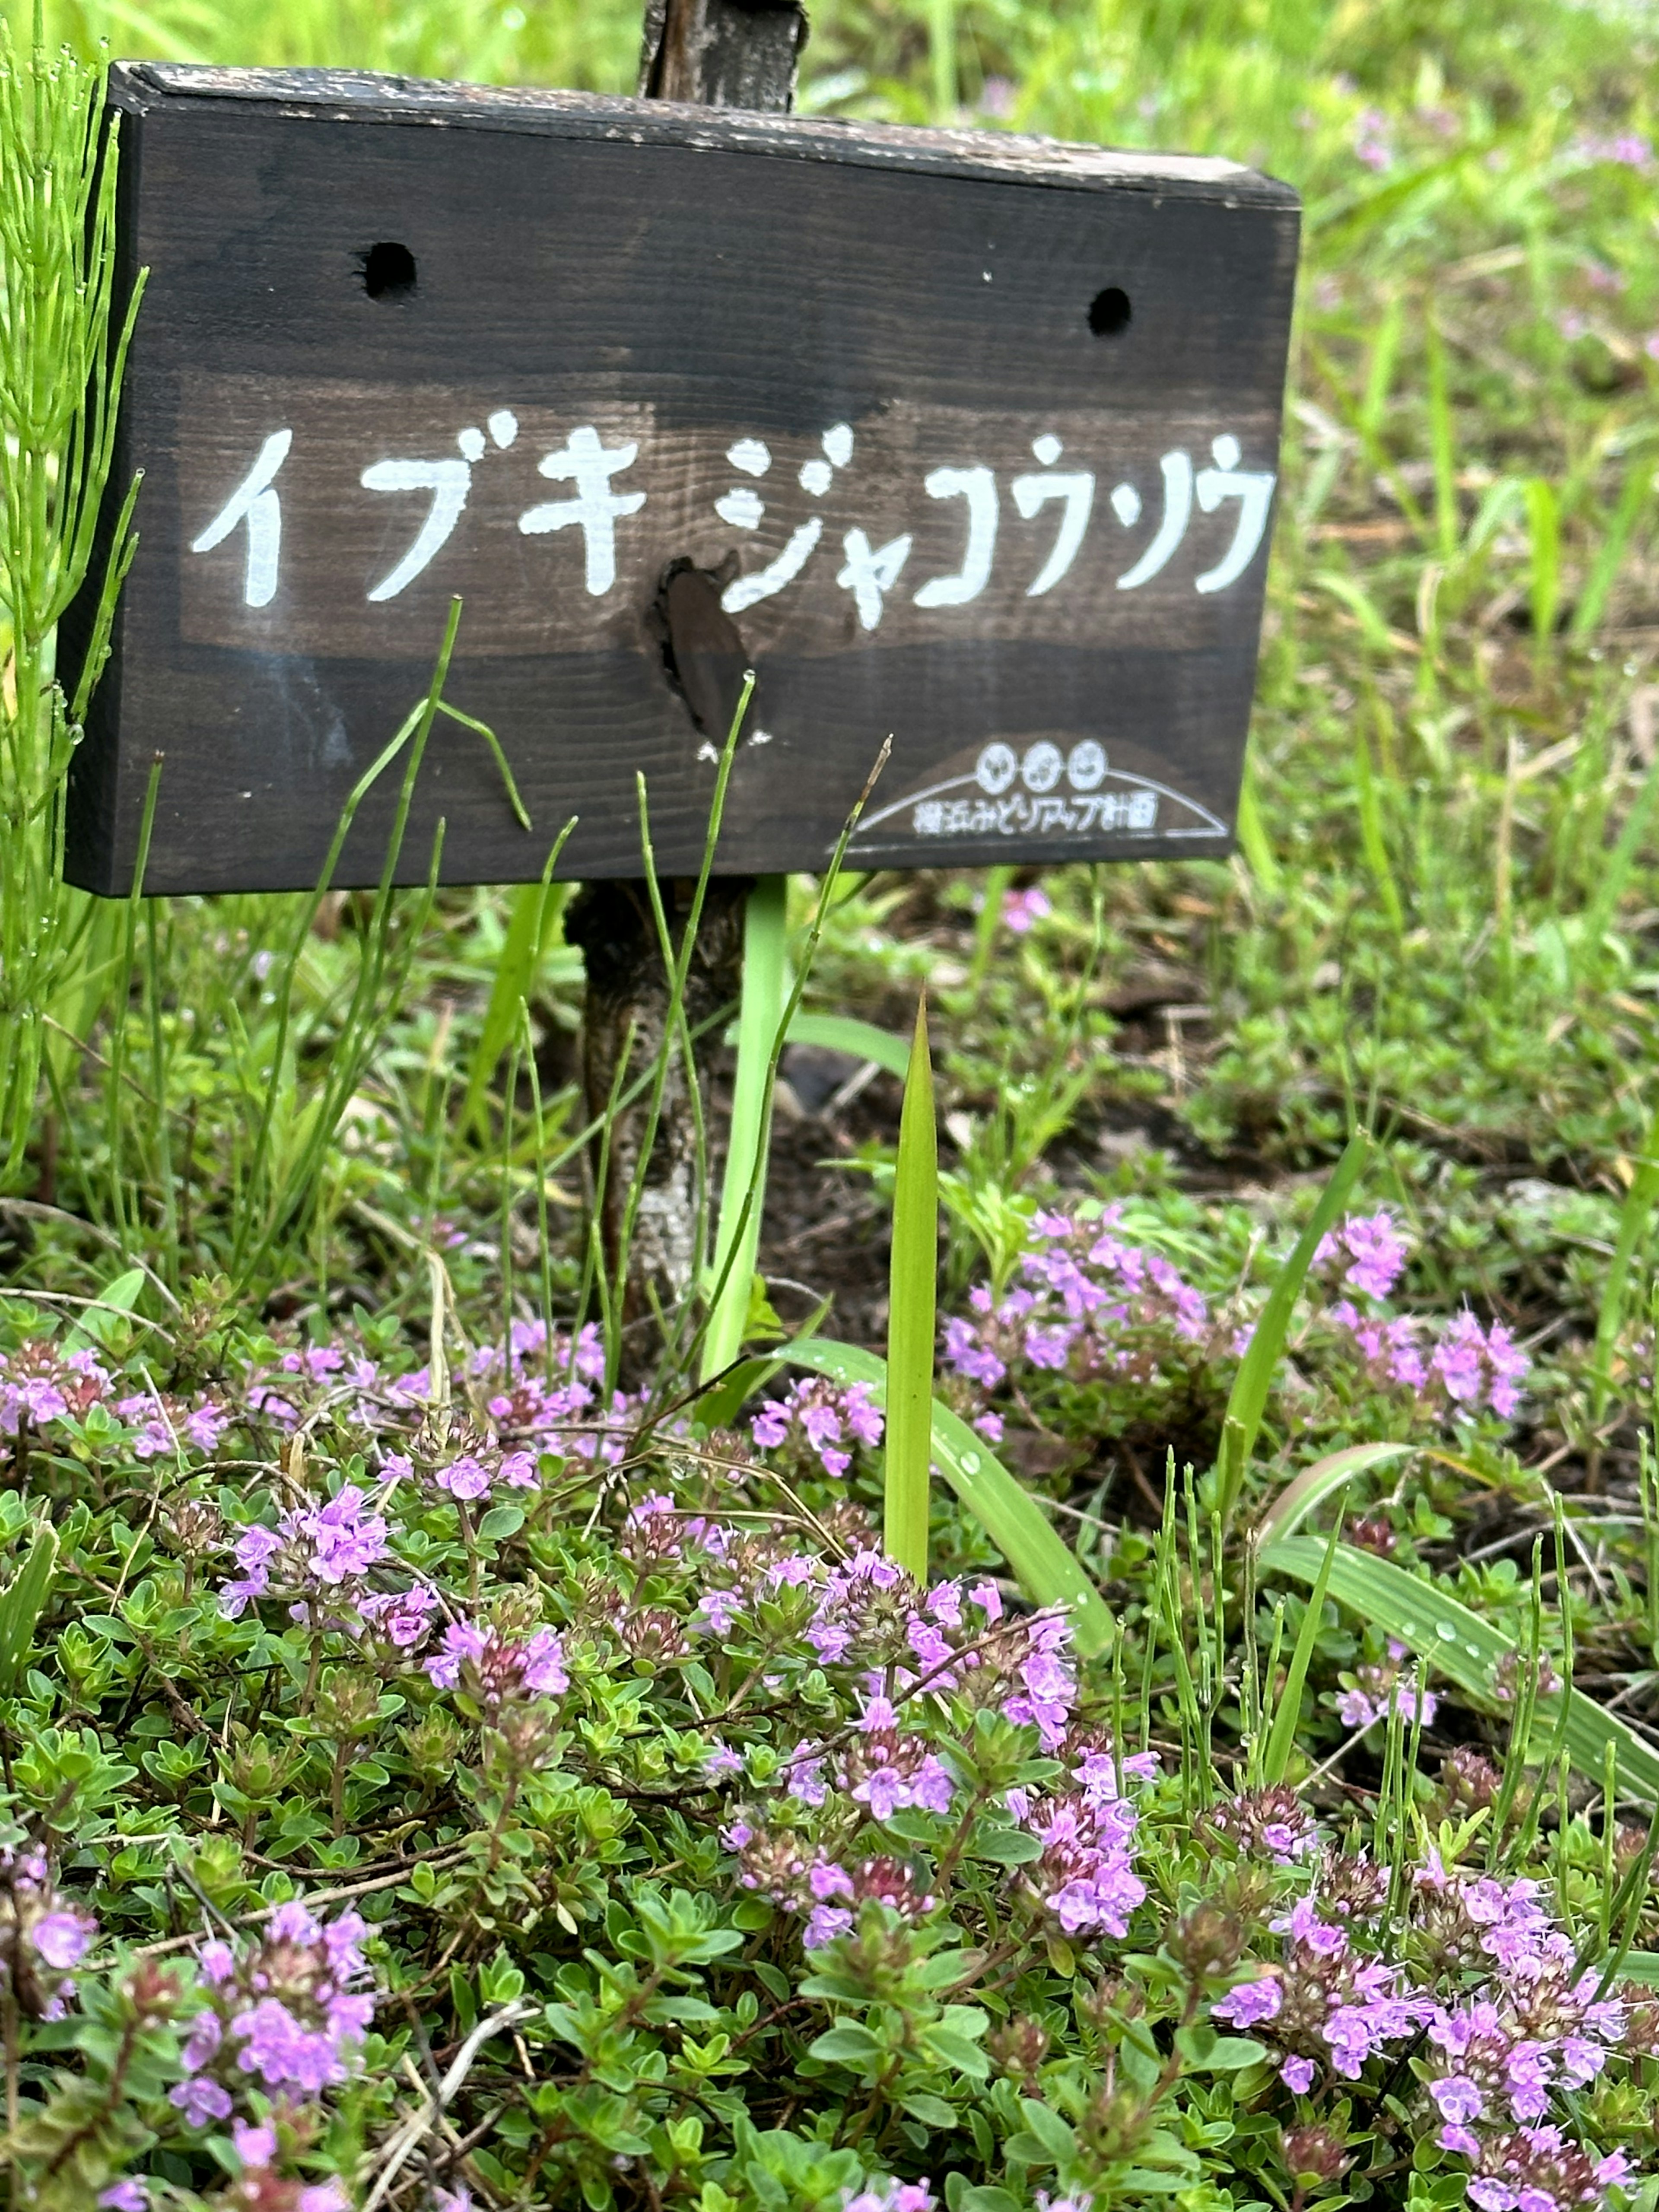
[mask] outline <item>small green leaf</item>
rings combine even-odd
[[[857,2023],[846,2023],[820,2034],[809,2047],[809,2055],[823,2062],[858,2065],[866,2063],[878,2053],[879,2046],[872,2031]]]
[[[1042,1856],[1044,1847],[1041,1840],[1026,1830],[997,1825],[987,1820],[976,1825],[968,1850],[968,1856],[975,1860],[1010,1867],[1028,1863]]]
[[[479,1534],[488,1541],[500,1541],[514,1535],[524,1524],[526,1516],[523,1508],[513,1504],[501,1504],[490,1508],[483,1516],[479,1524]]]
[[[1237,2037],[1219,2037],[1203,2061],[1205,2069],[1213,2071],[1238,2071],[1255,2064],[1267,2056],[1266,2047],[1253,2039]]]
[[[924,2039],[928,2050],[936,2061],[975,2080],[984,2080],[989,2074],[989,2061],[976,2043],[943,2027],[934,2027],[926,2032]]]
[[[1042,2143],[1049,2158],[1056,2164],[1063,2164],[1075,2155],[1077,2147],[1075,2131],[1060,2116],[1038,2100],[1026,2098],[1020,2100],[1020,2107],[1027,2128]]]
[[[132,1315],[147,1281],[143,1269],[136,1267],[121,1273],[99,1292],[97,1301],[85,1309],[78,1323],[64,1339],[64,1350],[82,1349],[94,1341],[106,1350],[111,1346],[114,1330],[120,1318]]]
[[[934,2130],[954,2130],[960,2125],[959,2117],[955,2108],[945,2100],[930,2092],[918,2091],[906,2096],[902,2100],[902,2108],[927,2128]]]

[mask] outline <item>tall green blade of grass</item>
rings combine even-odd
[[[520,1006],[533,992],[538,969],[555,935],[568,889],[551,881],[561,851],[575,824],[574,818],[563,829],[549,854],[538,882],[520,885],[513,896],[510,921],[477,1044],[471,1060],[461,1115],[463,1127],[477,1128],[491,1079],[520,1027]]]
[[[1027,1597],[1037,1606],[1063,1608],[1067,1613],[1076,1647],[1087,1656],[1110,1649],[1115,1634],[1114,1618],[1073,1553],[1058,1534],[1036,1503],[969,1425],[936,1400],[932,1406],[932,1457],[964,1507],[977,1519],[1003,1556]],[[787,1362],[844,1383],[865,1383],[877,1406],[885,1406],[887,1367],[878,1354],[833,1340],[808,1337],[787,1347]]]
[[[1595,896],[1586,910],[1579,942],[1580,964],[1597,962],[1644,842],[1659,793],[1659,763],[1657,759],[1648,771],[1612,850],[1601,863]]]
[[[0,1695],[14,1692],[28,1656],[40,1617],[44,1610],[54,1581],[59,1547],[58,1534],[50,1525],[41,1526],[22,1565],[0,1595]]]
[[[884,1543],[888,1555],[921,1582],[927,1579],[939,1230],[939,1194],[935,1110],[925,998],[919,1003],[903,1101],[896,1170],[888,1343]]]
[[[1568,626],[1568,637],[1577,643],[1591,638],[1600,624],[1638,520],[1652,493],[1654,476],[1652,452],[1644,451],[1633,454],[1614,514],[1598,549]]]
[[[928,28],[933,121],[944,125],[956,120],[960,98],[957,64],[957,0],[928,0]]]
[[[771,1103],[787,1041],[836,1042],[836,1036],[812,1034],[815,1024],[830,1031],[865,1033],[881,1048],[899,1042],[861,1023],[801,1014],[801,1000],[835,897],[848,847],[890,751],[890,736],[884,744],[860,793],[842,826],[829,864],[820,878],[818,898],[802,944],[798,965],[774,1029],[765,1066],[747,1077],[769,1128]],[[738,1261],[746,1254],[751,1278],[757,1239],[750,1240],[749,1220],[759,1221],[765,1195],[765,1149],[763,1141],[744,1185],[732,1181],[723,1193],[722,1244],[706,1285],[708,1309],[686,1350],[682,1364],[706,1376],[721,1371],[701,1365],[700,1347],[725,1299]],[[714,1425],[725,1425],[763,1376],[775,1370],[775,1363],[750,1361],[701,1401],[700,1417]],[[780,940],[775,953],[780,999],[789,968],[780,921]],[[763,963],[774,957],[763,944],[756,949]],[[756,1035],[764,1032],[757,997]],[[805,1331],[810,1334],[822,1316],[823,1307]],[[836,1048],[856,1049],[842,1036]],[[739,1319],[747,1318],[747,1291]]]
[[[1394,1563],[1338,1541],[1334,1547],[1306,1537],[1294,1537],[1267,1547],[1261,1555],[1263,1568],[1313,1583],[1324,1576],[1329,1593],[1357,1615],[1398,1639],[1471,1696],[1491,1699],[1497,1669],[1505,1656],[1521,1656],[1515,1641],[1468,1607]],[[1539,1717],[1550,1723],[1577,1773],[1601,1772],[1609,1743],[1616,1752],[1622,1788],[1649,1803],[1659,1802],[1659,1754],[1619,1717],[1577,1690],[1569,1689],[1564,1706],[1558,1695],[1538,1698]]]
[[[969,987],[975,990],[982,987],[994,947],[1007,893],[1017,872],[1012,866],[1004,864],[987,870],[982,884],[981,902],[975,923],[975,947],[969,970]]]
[[[1529,600],[1535,653],[1547,653],[1554,632],[1560,597],[1560,508],[1555,489],[1547,479],[1534,477],[1525,485],[1525,500],[1531,546]]]
[[[741,1352],[758,1245],[767,1166],[775,1049],[785,998],[787,878],[779,875],[762,878],[749,896],[745,915],[743,982],[738,1028],[737,1063],[716,1237],[713,1279],[718,1286],[702,1351],[701,1377],[706,1383],[732,1364]]]
[[[1354,768],[1363,849],[1390,926],[1397,934],[1404,933],[1404,909],[1389,855],[1379,794],[1371,758],[1370,738],[1362,722],[1357,721],[1354,734]]]
[[[1300,1723],[1302,1695],[1322,1620],[1323,1608],[1339,1546],[1341,1516],[1339,1511],[1335,1528],[1328,1541],[1293,1649],[1284,1687],[1275,1705],[1263,1761],[1263,1779],[1269,1788],[1283,1783],[1296,1743]]]
[[[1656,1113],[1644,1150],[1621,1208],[1614,1248],[1599,1308],[1592,1372],[1591,1425],[1597,1427],[1603,1419],[1611,1387],[1613,1358],[1624,1313],[1627,1284],[1633,1259],[1659,1200],[1659,1113]]]
[[[1254,775],[1247,760],[1237,803],[1236,830],[1239,845],[1251,873],[1265,896],[1272,899],[1279,896],[1284,881],[1266,829],[1255,788]]]
[[[1455,553],[1460,533],[1455,459],[1455,438],[1445,351],[1437,325],[1431,314],[1425,324],[1429,378],[1428,404],[1435,495],[1436,546],[1440,561],[1449,563]]]
[[[1370,1144],[1361,1130],[1350,1139],[1307,1225],[1275,1281],[1233,1383],[1224,1418],[1222,1443],[1218,1461],[1219,1510],[1224,1530],[1231,1524],[1261,1422],[1273,1375],[1282,1353],[1295,1304],[1319,1243],[1335,1224],[1366,1164]]]
[[[646,778],[635,773],[643,874],[669,986],[660,1037],[651,1061],[651,1079],[635,1165],[625,1196],[614,1257],[613,1313],[605,1328],[607,1397],[617,1387],[623,1347],[620,1332],[612,1321],[620,1317],[629,1280],[629,1261],[673,1064],[678,1056],[684,1070],[686,1103],[696,1126],[697,1192],[693,1287],[701,1271],[706,1229],[702,1104],[690,1030],[685,1012],[686,989],[724,816],[726,795],[741,730],[753,696],[756,679],[753,669],[746,670],[717,766],[702,860],[677,945],[664,905],[651,835]],[[664,1334],[672,1349],[678,1349],[678,1333],[684,1314],[665,1317]],[[596,1212],[605,1206],[603,1182],[594,1194]],[[618,1076],[627,1072],[626,1056]]]

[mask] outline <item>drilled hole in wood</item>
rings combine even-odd
[[[1126,292],[1118,286],[1110,286],[1100,291],[1091,301],[1088,313],[1089,327],[1096,337],[1114,337],[1127,330],[1132,319],[1131,301]]]
[[[406,245],[386,241],[374,244],[362,257],[363,286],[369,297],[379,300],[400,300],[411,295],[416,287],[416,266],[415,258]]]

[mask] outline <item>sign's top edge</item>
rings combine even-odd
[[[1300,204],[1291,187],[1227,158],[1121,150],[1012,133],[895,125],[815,116],[782,116],[544,88],[501,88],[329,69],[252,69],[206,64],[130,62],[112,65],[110,80],[111,100],[122,109],[143,114],[179,99],[216,99],[391,122],[412,122],[785,155],[1089,189],[1115,186],[1292,209]]]

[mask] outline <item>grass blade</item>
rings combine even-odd
[[[1434,479],[1437,549],[1441,562],[1449,562],[1455,554],[1459,532],[1459,514],[1455,481],[1455,436],[1444,346],[1432,315],[1425,320],[1425,336],[1428,356],[1430,438]]]
[[[1553,635],[1560,595],[1560,506],[1553,486],[1544,477],[1533,477],[1525,483],[1525,499],[1532,552],[1529,588],[1530,608],[1535,653],[1546,652]]]
[[[1659,791],[1659,760],[1656,760],[1646,774],[1612,850],[1602,858],[1595,897],[1587,907],[1579,939],[1577,966],[1581,973],[1600,955],[1647,834]]]
[[[1358,1444],[1326,1455],[1303,1470],[1281,1491],[1258,1522],[1255,1540],[1264,1547],[1291,1535],[1332,1492],[1340,1488],[1358,1474],[1408,1455],[1418,1448],[1407,1443],[1377,1442]]]
[[[780,874],[761,878],[747,899],[741,999],[738,1026],[737,1061],[715,1243],[713,1280],[718,1286],[702,1351],[700,1377],[706,1383],[736,1360],[741,1349],[757,1253],[768,1161],[774,1060],[785,997],[787,878]]]
[[[1263,1764],[1263,1779],[1269,1788],[1282,1783],[1295,1747],[1300,1720],[1303,1690],[1322,1620],[1323,1607],[1332,1577],[1334,1564],[1340,1547],[1340,1516],[1325,1547],[1289,1665],[1284,1691],[1276,1702]]]
[[[1038,1503],[1002,1465],[975,1431],[937,1400],[932,1408],[933,1461],[962,1503],[978,1520],[1005,1558],[1024,1593],[1036,1605],[1066,1608],[1078,1650],[1090,1656],[1109,1649],[1116,1633],[1113,1616],[1075,1556],[1050,1524]],[[865,1382],[878,1406],[886,1401],[886,1364],[876,1354],[833,1340],[806,1338],[787,1347],[787,1361],[845,1383]]]
[[[1604,1415],[1610,1389],[1613,1354],[1623,1316],[1627,1281],[1637,1249],[1659,1199],[1659,1117],[1656,1114],[1642,1157],[1621,1208],[1614,1249],[1599,1308],[1592,1372],[1591,1426],[1599,1427]]]
[[[14,1692],[31,1650],[38,1621],[46,1604],[54,1581],[59,1547],[58,1534],[49,1526],[41,1527],[23,1564],[0,1595],[0,1695]]]
[[[1319,1243],[1335,1224],[1367,1162],[1370,1139],[1360,1130],[1351,1139],[1300,1238],[1281,1269],[1258,1322],[1232,1387],[1226,1408],[1218,1461],[1221,1519],[1224,1529],[1230,1524],[1259,1431],[1273,1374],[1282,1352],[1294,1306]]]
[[[1261,1565],[1299,1580],[1316,1581],[1328,1560],[1328,1589],[1340,1602],[1407,1645],[1468,1694],[1489,1699],[1496,1668],[1507,1655],[1521,1656],[1516,1644],[1458,1601],[1395,1564],[1340,1542],[1333,1552],[1310,1539],[1297,1537],[1277,1542],[1262,1552]],[[1659,1802],[1659,1753],[1622,1720],[1578,1691],[1568,1692],[1564,1712],[1558,1696],[1538,1698],[1539,1717],[1557,1728],[1577,1773],[1601,1772],[1608,1744],[1614,1746],[1622,1788],[1650,1802]]]
[[[1653,466],[1650,454],[1638,454],[1632,459],[1615,511],[1590,569],[1568,626],[1567,636],[1575,642],[1583,642],[1595,635],[1620,572],[1635,524],[1653,489]]]
[[[1247,864],[1264,896],[1275,899],[1282,890],[1283,878],[1268,836],[1257,796],[1253,772],[1247,761],[1238,794],[1236,818],[1236,834]]]
[[[511,916],[478,1042],[471,1060],[461,1114],[462,1127],[477,1127],[491,1079],[520,1028],[520,1004],[532,997],[537,975],[562,915],[568,887],[552,883],[552,875],[564,843],[575,825],[574,818],[564,828],[550,850],[538,882],[521,885],[514,895]]]
[[[884,1544],[888,1555],[921,1581],[927,1581],[933,1369],[939,1249],[939,1193],[935,1109],[925,996],[919,1003],[902,1106],[896,1174],[890,1274],[885,1458]]]
[[[828,1048],[875,1063],[887,1072],[904,1080],[909,1067],[910,1045],[907,1039],[854,1018],[804,1012],[796,1013],[788,1028],[789,1042]]]

